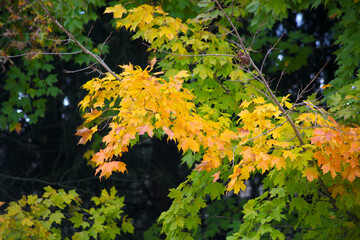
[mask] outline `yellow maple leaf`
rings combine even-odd
[[[122,18],[122,15],[125,13],[127,13],[127,10],[120,4],[118,4],[113,7],[107,7],[105,11],[103,12],[106,13],[114,13],[114,18]]]
[[[234,190],[234,193],[237,194],[238,194],[240,190],[245,191],[246,187],[246,185],[245,185],[243,180],[239,180],[236,178],[235,178],[231,180],[228,184],[226,188],[227,192]]]
[[[100,111],[96,109],[91,109],[90,113],[87,113],[82,117],[86,119],[85,123],[86,123],[90,122],[98,117],[99,117],[102,113],[101,109]]]
[[[180,139],[179,146],[184,152],[190,149],[194,152],[199,152],[200,146],[198,142],[191,138],[185,138],[181,140]]]
[[[297,156],[292,152],[288,150],[284,151],[283,152],[283,156],[285,159],[288,158],[293,161],[295,160]]]
[[[185,78],[191,76],[187,73],[189,72],[185,70],[181,70],[181,71],[177,73],[174,77],[175,78]]]

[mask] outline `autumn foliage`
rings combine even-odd
[[[132,39],[141,39],[145,41],[151,56],[149,64],[145,69],[131,64],[121,65],[119,73],[107,72],[104,76],[91,79],[82,86],[87,93],[79,104],[84,122],[74,135],[81,137],[78,144],[87,145],[96,135],[101,137],[101,149],[90,156],[89,161],[100,180],[106,179],[116,172],[124,173],[131,171],[121,157],[135,145],[148,138],[165,138],[176,143],[179,151],[183,154],[183,160],[192,170],[187,179],[176,188],[170,190],[169,197],[174,200],[169,209],[161,214],[158,220],[163,225],[157,234],[165,234],[168,239],[192,239],[200,234],[199,226],[204,222],[200,216],[210,204],[246,190],[248,180],[257,173],[263,180],[261,196],[250,200],[241,206],[241,220],[226,216],[233,221],[226,239],[283,239],[294,236],[299,239],[355,239],[360,236],[360,127],[353,123],[341,121],[345,115],[331,113],[340,110],[332,105],[343,101],[340,95],[326,99],[331,107],[317,107],[321,102],[315,93],[306,100],[304,94],[309,86],[300,91],[295,101],[289,96],[276,96],[270,85],[269,77],[263,71],[264,62],[280,39],[275,44],[266,54],[260,68],[252,56],[256,51],[242,37],[235,23],[249,12],[253,13],[255,18],[270,15],[281,20],[296,1],[270,1],[273,5],[256,1],[245,1],[238,3],[214,0],[197,3],[204,11],[196,17],[185,20],[171,16],[158,5],[119,4],[106,8],[105,14],[113,14],[115,28],[123,28],[133,33]],[[303,1],[298,8],[317,7],[321,1],[313,4]],[[336,77],[344,75],[342,65]],[[322,88],[333,88],[329,83]],[[337,62],[343,63],[341,54]],[[355,96],[347,98],[355,102]],[[261,18],[255,23],[260,25]],[[290,63],[284,63],[285,69]],[[316,75],[310,84],[316,80]]]
[[[338,209],[337,204],[348,201],[350,195],[355,200],[340,208],[346,211],[358,210],[359,202],[359,189],[360,165],[359,161],[360,145],[360,128],[355,125],[340,125],[323,109],[317,107],[310,99],[302,102],[291,103],[288,96],[275,99],[260,93],[241,99],[235,109],[236,115],[222,116],[222,121],[214,121],[210,114],[204,114],[201,107],[204,102],[199,102],[193,92],[184,87],[184,83],[192,79],[191,73],[187,70],[152,73],[157,61],[155,57],[146,69],[129,65],[121,66],[123,72],[118,75],[121,81],[108,74],[102,79],[94,78],[83,86],[89,93],[79,105],[84,112],[85,125],[93,127],[80,129],[76,134],[82,136],[79,143],[85,144],[97,130],[109,127],[109,131],[103,137],[104,148],[94,154],[91,160],[96,165],[96,174],[100,172],[99,177],[108,177],[114,172],[126,172],[126,165],[121,160],[122,154],[127,151],[131,145],[139,141],[141,136],[154,137],[166,136],[168,140],[173,140],[186,157],[200,154],[201,159],[193,170],[210,172],[214,182],[222,182],[226,191],[237,193],[246,189],[245,181],[254,173],[269,174],[275,183],[274,187],[284,185],[288,174],[306,179],[305,184],[318,182],[319,191],[323,191],[332,207]],[[133,38],[141,37],[152,45],[148,50],[171,49],[174,53],[165,52],[168,56],[180,59],[196,54],[197,48],[205,48],[209,42],[215,43],[214,36],[202,28],[200,36],[195,31],[203,24],[202,20],[189,20],[185,23],[180,20],[167,16],[159,6],[144,5],[128,10],[120,4],[106,9],[105,13],[114,13],[117,27],[123,27],[136,32]],[[229,79],[242,79],[246,82],[249,75],[243,68],[235,68],[229,72]],[[194,73],[202,79],[212,76],[211,70],[205,67],[200,70],[194,69]],[[179,236],[166,226],[169,222],[164,215],[161,219],[164,223],[163,231],[171,236]],[[237,55],[225,55],[229,62],[237,62]],[[358,222],[358,216],[350,214],[353,223]],[[260,79],[258,71],[251,76]],[[314,193],[298,193],[312,196]],[[192,47],[183,48],[184,43]],[[287,201],[294,203],[291,196]]]

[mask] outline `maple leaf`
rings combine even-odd
[[[241,138],[242,138],[248,135],[249,134],[249,130],[248,130],[241,128],[239,129],[238,130],[238,137]]]
[[[173,77],[176,78],[185,78],[191,76],[187,73],[189,72],[185,70],[183,70],[179,72]]]
[[[78,130],[74,135],[81,136],[81,138],[78,143],[79,144],[85,144],[86,142],[91,140],[93,133],[97,131],[97,126],[94,127],[90,129],[89,129],[86,127],[83,128]]]
[[[20,134],[20,132],[22,128],[22,127],[21,123],[17,123],[14,128],[14,130],[18,133],[16,134]]]
[[[283,156],[285,159],[288,158],[292,160],[293,162],[296,158],[296,156],[293,152],[289,151],[283,151]]]
[[[106,13],[114,13],[114,18],[122,18],[122,15],[125,13],[127,13],[127,10],[120,4],[118,4],[113,7],[107,7],[105,11],[103,12]]]
[[[243,155],[243,159],[249,161],[254,161],[256,160],[256,156],[250,147],[245,147],[241,154]]]
[[[306,177],[311,183],[314,179],[318,179],[318,172],[316,168],[312,167],[307,167],[309,168],[305,168],[304,172],[303,170],[303,174],[304,178],[306,175]]]
[[[102,111],[98,111],[96,108],[95,110],[93,109],[92,108],[90,113],[87,113],[82,117],[86,119],[85,123],[91,122],[91,121],[95,119],[102,114]]]
[[[172,140],[174,137],[174,132],[171,131],[168,127],[164,126],[163,129],[166,135],[167,133],[168,137],[168,138]]]
[[[353,153],[360,152],[360,142],[358,141],[356,142],[351,143],[350,147],[349,152]]]
[[[213,183],[214,183],[218,180],[220,175],[220,171],[217,172],[211,176],[215,179],[213,179]]]
[[[272,166],[276,166],[276,167],[279,171],[282,167],[283,168],[285,169],[286,165],[285,159],[281,157],[273,157],[271,160],[271,162]]]
[[[337,195],[341,195],[339,196],[343,195],[346,190],[345,189],[343,185],[339,184],[337,184],[333,185],[333,186],[329,188],[330,193],[331,191],[331,196],[334,198],[336,198]]]
[[[180,141],[179,146],[184,152],[188,150],[189,149],[190,149],[194,152],[199,152],[200,148],[200,146],[198,142],[191,138],[185,138]]]
[[[204,170],[209,171],[212,169],[212,164],[208,161],[204,161],[204,160],[199,164],[197,164],[194,170],[199,172]]]
[[[235,178],[233,179],[229,182],[227,186],[227,190],[228,192],[232,190],[234,190],[234,193],[237,194],[238,194],[240,190],[245,191],[246,187],[246,185],[245,185],[243,180],[237,180],[237,178]]]
[[[346,168],[342,174],[343,178],[345,178],[349,180],[351,182],[352,182],[357,178],[355,177],[360,177],[360,169],[358,167],[354,167],[354,168],[350,166]]]
[[[329,161],[324,164],[323,165],[321,168],[322,169],[324,173],[326,173],[330,171],[331,174],[334,179],[336,175],[336,172],[334,167],[331,163],[330,161]]]
[[[98,167],[97,168],[95,174],[96,175],[101,171],[99,178],[100,180],[103,176],[106,179],[111,175],[113,171],[118,172],[122,172],[123,174],[126,170],[126,164],[122,162],[118,161],[111,161],[113,162],[108,162],[104,163]]]
[[[324,138],[323,136],[325,133],[323,130],[318,128],[319,129],[315,129],[313,132],[314,136],[310,138],[312,144],[319,143],[324,143]]]
[[[265,101],[263,97],[258,97],[254,99],[253,98],[253,102],[258,104],[262,104],[266,102]]]
[[[326,162],[327,160],[327,158],[322,152],[318,151],[314,153],[313,157],[316,159],[317,159],[318,163],[319,167],[320,166]]]
[[[149,125],[143,125],[137,128],[139,136],[140,135],[146,134],[145,133],[146,131],[151,138],[153,135],[153,128],[148,126]]]
[[[268,161],[264,160],[259,160],[261,161],[257,164],[257,168],[258,168],[262,170],[262,174],[263,173],[267,170],[269,169],[269,165]]]
[[[238,138],[238,134],[237,134],[234,132],[227,129],[225,131],[221,133],[220,138],[221,139],[225,141],[230,141],[230,139],[236,139]]]
[[[92,159],[90,160],[95,163],[96,166],[103,164],[105,160],[107,160],[109,158],[108,153],[109,151],[107,149],[103,150],[105,149],[100,149],[100,151],[93,155]]]

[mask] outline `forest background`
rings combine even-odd
[[[230,239],[289,238],[353,239],[359,235],[360,200],[359,181],[359,110],[360,12],[359,1],[284,1],[127,1],[27,1],[1,1],[0,162],[1,235],[18,239],[40,237],[85,239],[89,237],[109,239],[119,236],[131,239],[218,239],[226,236]],[[145,117],[127,142],[130,146],[113,168],[104,168],[104,163],[94,157],[112,141],[108,127],[125,120],[125,115],[116,119],[116,112],[127,107],[118,102],[137,93],[121,85],[104,85],[117,80],[110,74],[101,80],[109,70],[100,64],[105,62],[112,72],[121,73],[120,65],[132,64],[146,70],[123,67],[124,75],[117,75],[123,82],[132,81],[142,84],[141,79],[155,79],[154,86],[167,86],[179,105],[194,104],[184,111],[174,101],[167,104],[192,125],[181,125],[186,133],[177,135],[175,127],[180,116],[168,115],[169,125],[159,127],[154,119]],[[113,94],[110,89],[124,94],[102,103],[97,102],[101,97]],[[161,113],[166,110],[150,105],[145,110]],[[292,131],[291,120],[297,125],[300,137]],[[77,41],[98,57],[94,57],[82,50]],[[148,84],[133,87],[146,93]],[[73,38],[54,22],[49,12]],[[215,155],[220,159],[208,164]],[[194,94],[194,98],[182,93]]]

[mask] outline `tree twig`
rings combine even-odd
[[[89,55],[95,60],[102,66],[106,69],[107,73],[108,72],[115,77],[118,81],[122,81],[120,77],[114,73],[100,57],[94,54],[81,44],[75,37],[75,36],[66,29],[54,18],[46,7],[42,2],[41,0],[36,0],[36,1],[41,7],[44,11],[47,16],[65,33],[69,36],[68,37],[78,45],[84,53]]]

